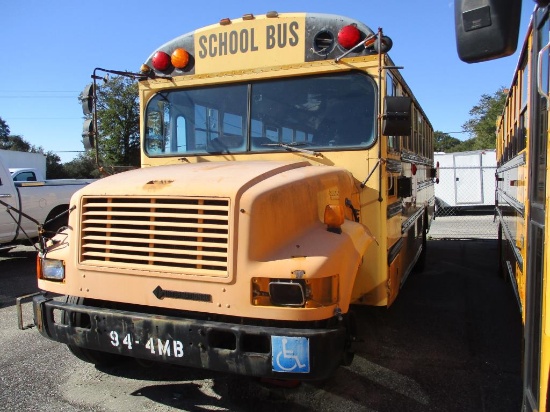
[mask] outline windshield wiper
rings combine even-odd
[[[274,147],[281,147],[293,152],[299,152],[308,154],[314,156],[319,157],[323,157],[323,155],[319,152],[317,152],[310,150],[297,147],[298,146],[302,146],[308,144],[305,142],[293,142],[288,144],[282,143],[265,143],[261,145],[263,146]]]

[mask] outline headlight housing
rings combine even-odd
[[[300,279],[282,279],[255,277],[252,280],[251,295],[251,303],[255,306],[274,306],[312,308],[327,306],[332,305],[337,303],[339,298],[339,277],[337,275],[318,278]]]
[[[65,265],[63,260],[52,259],[37,257],[37,273],[39,279],[44,279],[54,281],[63,281],[65,277]]]

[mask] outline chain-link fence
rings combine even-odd
[[[435,163],[439,166],[439,183],[435,185],[436,208],[435,219],[432,224],[428,236],[433,239],[467,239],[471,238],[484,239],[497,239],[497,225],[494,218],[495,190],[496,156],[494,150],[451,153],[435,153]]]

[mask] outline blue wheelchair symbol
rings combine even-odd
[[[279,372],[308,373],[310,372],[309,358],[309,339],[302,337],[271,336],[272,358],[272,371]]]

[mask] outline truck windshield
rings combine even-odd
[[[367,148],[375,142],[376,90],[374,81],[367,75],[355,71],[332,75],[273,80],[251,83],[244,83],[204,88],[167,90],[157,94],[147,103],[145,145],[146,153],[150,156],[160,156],[185,154],[263,152],[288,150],[289,146],[331,150],[342,150]]]

